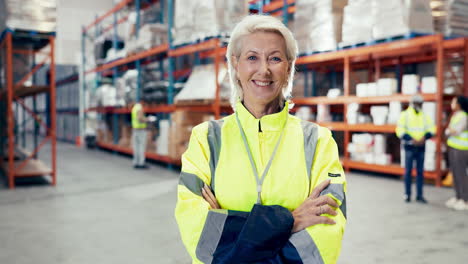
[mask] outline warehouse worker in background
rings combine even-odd
[[[462,96],[458,96],[452,99],[451,106],[453,113],[449,125],[445,132],[448,137],[447,142],[450,168],[452,172],[454,181],[455,196],[446,202],[447,207],[457,210],[468,210],[468,113],[468,98]]]
[[[187,151],[182,155],[182,168],[178,189],[178,198],[175,214],[183,242],[194,263],[336,263],[341,249],[341,244],[346,221],[346,180],[339,158],[337,145],[329,129],[300,119],[289,114],[291,93],[297,55],[297,43],[289,29],[279,20],[271,16],[253,15],[244,18],[233,30],[226,52],[232,94],[230,100],[235,113],[220,120],[205,122],[193,128]]]
[[[138,103],[135,104],[132,108],[131,114],[132,130],[132,136],[133,158],[133,167],[137,169],[144,169],[148,168],[145,162],[145,154],[147,138],[147,124],[150,120],[145,116],[144,109],[144,101],[140,99]]]
[[[417,173],[416,182],[416,201],[423,203],[427,203],[427,202],[423,195],[423,181],[425,146],[425,141],[435,135],[435,126],[433,120],[428,116],[422,112],[423,99],[421,95],[417,94],[411,98],[410,105],[406,110],[401,113],[396,130],[396,134],[402,141],[405,152],[405,172],[404,176],[405,186],[405,202],[411,202],[411,195],[412,175],[413,161],[416,161],[416,169]]]

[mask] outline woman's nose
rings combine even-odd
[[[261,60],[259,72],[263,74],[265,74],[269,75],[271,72],[269,66],[271,65],[269,65],[267,60]]]

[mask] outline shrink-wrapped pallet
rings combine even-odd
[[[369,6],[369,2],[366,0],[349,0],[348,5],[344,9],[343,17],[342,34],[342,45],[349,45],[368,41],[372,39],[372,13]]]
[[[243,0],[237,1],[213,0],[200,0],[196,1],[190,0],[178,0],[175,4],[175,10],[174,19],[175,23],[174,32],[174,45],[178,45],[206,39],[206,38],[221,35],[225,35],[230,33],[234,25],[244,16],[248,14],[248,2]]]
[[[295,24],[294,29],[294,33],[298,43],[299,53],[305,53],[319,51],[324,51],[335,50],[338,44],[341,40],[341,27],[343,19],[343,10],[348,0],[296,0],[296,11],[294,15]]]
[[[57,10],[57,0],[24,0],[20,1],[16,0],[0,0],[0,32],[7,28],[31,31],[48,32],[55,32],[56,28]]]
[[[441,33],[447,36],[464,36],[468,35],[468,0],[433,0],[431,1],[433,20],[434,18],[434,25],[436,33]]]
[[[372,6],[373,27],[372,34],[374,39],[379,39],[403,35],[411,33],[423,33],[432,34],[434,31],[430,3],[426,0],[395,0],[391,1],[385,0],[371,0]]]

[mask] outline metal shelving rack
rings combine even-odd
[[[344,94],[337,98],[330,98],[322,96],[316,97],[307,97],[316,94],[315,79],[312,80],[312,90],[305,89],[305,97],[293,99],[296,106],[310,106],[314,107],[320,104],[324,104],[338,106],[341,112],[345,114],[349,103],[356,103],[364,105],[385,104],[391,101],[409,102],[411,95],[395,94],[390,96],[360,97],[351,94],[350,89],[353,70],[364,69],[369,70],[369,79],[374,81],[380,78],[383,67],[395,66],[398,70],[398,77],[400,86],[402,75],[401,70],[403,65],[430,62],[436,62],[437,92],[433,94],[423,94],[425,101],[437,103],[436,119],[435,123],[437,127],[436,142],[436,171],[424,171],[425,178],[434,180],[436,185],[440,187],[442,176],[447,172],[441,168],[443,137],[443,131],[447,124],[443,120],[443,112],[448,106],[448,102],[451,97],[443,94],[445,66],[449,59],[457,58],[464,60],[464,83],[462,84],[465,95],[468,94],[468,43],[468,38],[445,39],[440,35],[431,35],[411,39],[407,39],[356,48],[320,53],[307,56],[301,56],[296,62],[296,66],[306,71],[314,71],[318,72],[326,68],[333,68],[335,73],[343,74]],[[344,122],[335,122],[321,123],[320,125],[327,127],[333,131],[340,131],[344,133],[344,138],[342,164],[347,171],[353,169],[399,175],[403,175],[404,169],[398,164],[392,164],[388,166],[384,166],[354,161],[350,159],[347,149],[352,132],[386,133],[391,134],[395,133],[395,125],[348,124],[344,114]],[[294,0],[277,0],[263,6],[263,11],[276,16],[283,16],[283,21],[288,22],[288,15],[295,12]]]
[[[8,185],[10,189],[15,188],[15,178],[51,175],[52,185],[56,185],[56,117],[55,86],[55,61],[54,56],[55,44],[55,32],[46,33],[7,29],[2,33],[0,47],[3,57],[1,63],[4,67],[5,83],[1,83],[0,98],[0,111],[5,112],[0,115],[5,118],[0,128],[0,151],[1,155],[0,164],[8,179]],[[44,60],[35,66],[24,76],[20,80],[15,82],[14,77],[15,68],[13,62],[14,53],[30,57],[34,63],[36,54],[45,56]],[[29,152],[20,147],[19,141],[22,137],[24,148],[26,139],[24,135],[20,138],[15,129],[21,126],[24,133],[26,123],[31,120],[35,121],[33,152]],[[48,60],[51,69],[49,75],[50,85],[25,85],[26,81],[30,79],[37,71],[45,65]],[[48,117],[46,123],[42,120],[36,108],[36,96],[45,92],[48,96]],[[46,143],[50,143],[51,166],[49,167],[37,158],[40,151]],[[48,132],[45,137],[38,143],[39,125]],[[18,118],[17,114],[20,107],[22,108],[23,118],[22,124],[17,124]],[[32,98],[33,102],[32,110],[25,102],[25,98]],[[25,120],[26,112],[31,116],[30,120]],[[47,46],[49,51],[42,50]]]
[[[91,73],[95,73],[107,76],[111,76],[115,79],[117,70],[125,71],[130,68],[130,65],[135,64],[136,69],[141,73],[141,67],[147,58],[157,55],[160,61],[167,58],[169,61],[169,67],[168,72],[163,75],[167,77],[169,83],[167,103],[162,105],[148,106],[144,109],[146,113],[161,114],[169,114],[177,110],[183,110],[195,112],[202,112],[213,113],[215,118],[219,118],[222,112],[232,112],[229,105],[222,104],[219,95],[220,84],[216,83],[216,92],[214,101],[209,104],[205,103],[184,105],[174,104],[174,86],[176,79],[182,76],[186,76],[191,73],[191,69],[175,69],[175,59],[182,56],[189,55],[196,55],[200,59],[212,58],[214,62],[217,75],[221,63],[224,63],[224,57],[226,49],[221,40],[217,37],[195,43],[191,43],[175,47],[172,43],[172,35],[174,7],[174,0],[166,0],[168,17],[168,37],[169,43],[161,45],[103,65],[93,69],[87,70],[82,70],[82,77]],[[105,28],[104,31],[108,31],[125,21],[125,17],[118,20],[116,14],[123,8],[128,5],[133,3],[136,9],[140,8],[140,0],[123,0],[105,14],[99,17],[88,26],[83,28],[82,41],[82,54],[85,54],[85,39],[92,28],[95,28],[97,36],[99,33],[99,24],[107,17],[114,16],[113,25]],[[82,103],[80,123],[81,131],[84,131],[84,118],[87,113],[93,111],[102,114],[112,114],[114,123],[116,123],[120,114],[131,114],[131,106],[119,107],[101,107],[85,108]],[[121,153],[132,154],[131,148],[124,148],[116,144],[116,135],[118,135],[118,131],[113,131],[114,139],[113,144],[98,142],[97,145],[102,148]],[[180,160],[174,160],[168,157],[146,152],[146,157],[151,160],[161,161],[166,163],[180,165]],[[137,82],[137,101],[141,93],[141,83]],[[139,29],[139,12],[137,12],[137,22],[136,28]],[[82,95],[86,87],[81,86]],[[161,4],[166,1],[158,0]]]
[[[388,103],[392,101],[409,102],[411,95],[396,94],[389,96],[365,97],[357,97],[350,94],[350,86],[352,70],[366,68],[375,73],[370,77],[374,80],[380,79],[382,66],[394,66],[401,67],[401,65],[428,62],[436,62],[437,92],[433,94],[423,94],[424,100],[428,102],[437,102],[437,107],[435,123],[437,127],[436,142],[437,149],[436,154],[436,171],[424,171],[425,178],[435,180],[436,185],[440,187],[441,179],[445,172],[441,167],[443,136],[443,131],[447,124],[443,122],[442,115],[451,97],[443,95],[444,76],[444,68],[447,58],[465,58],[468,53],[468,38],[461,38],[445,40],[442,35],[432,35],[406,40],[397,41],[370,46],[332,52],[302,57],[297,61],[297,65],[306,65],[310,69],[318,68],[324,65],[333,66],[344,74],[344,95],[337,98],[318,97],[308,98],[299,98],[294,100],[297,105],[307,105],[311,106],[319,104],[343,105],[345,114],[349,103],[357,103],[367,105]],[[322,124],[332,130],[344,132],[344,156],[342,161],[346,170],[355,169],[400,175],[404,174],[404,168],[397,164],[393,164],[389,166],[379,166],[350,160],[347,146],[350,141],[351,132],[362,132],[395,133],[396,125],[385,125],[361,124],[353,125],[347,124],[346,114],[343,122],[334,122]],[[468,74],[467,70],[468,60],[465,59],[464,89],[465,94],[468,90]]]

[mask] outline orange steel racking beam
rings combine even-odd
[[[344,96],[349,96],[350,94],[350,87],[351,68],[350,57],[345,55],[344,60],[344,81],[343,79],[344,93],[343,91]],[[350,141],[350,133],[346,132],[344,134],[344,146],[343,148],[345,159],[348,159],[350,154],[347,150],[348,149],[348,145]],[[343,109],[344,116],[344,122],[347,123],[347,115],[346,115],[348,107],[348,104],[344,104],[344,111]],[[349,171],[349,167],[345,167],[345,171]]]
[[[467,96],[468,96],[468,38],[466,38],[464,44],[464,58],[465,56],[464,65],[464,77],[463,81],[464,89],[464,95]]]
[[[39,50],[25,50],[19,49],[15,49],[14,48],[13,53],[17,54],[30,55],[38,54],[45,55],[47,55],[48,57],[49,53],[48,52],[44,52]]]
[[[104,28],[102,32],[104,33],[109,31],[113,29],[114,25],[112,24],[110,24],[110,25],[105,28]],[[120,18],[117,22],[117,24],[120,24],[128,20],[128,16],[127,16]]]
[[[348,159],[343,159],[342,162],[344,166],[353,169],[354,169],[377,172],[382,173],[398,175],[403,175],[404,173],[404,168],[403,168],[398,164],[383,165],[371,164],[373,166],[369,166],[369,164],[362,162],[353,161]],[[436,180],[438,176],[437,172],[427,171],[424,172],[424,177],[428,179],[432,179]],[[413,177],[416,176],[416,171],[417,170],[413,169],[412,174]]]
[[[171,50],[169,50],[168,55],[171,57],[176,57],[180,56],[208,50],[217,48],[219,45],[220,40],[216,38],[214,38],[204,42],[185,46]]]
[[[220,52],[220,48],[219,46],[220,42],[218,41],[217,43],[217,47],[215,47],[214,54],[215,74],[215,85],[216,89],[215,94],[215,98],[213,106],[213,111],[215,116],[215,120],[220,118],[220,89],[219,78],[220,58],[219,54]]]
[[[51,127],[49,131],[51,139],[51,143],[52,171],[52,185],[56,186],[56,93],[55,70],[55,37],[49,36],[50,50],[51,48],[50,57],[51,64],[50,71],[50,109],[51,123]]]
[[[21,86],[33,75],[41,68],[42,68],[49,59],[48,57],[45,57],[42,62],[37,65],[29,72],[19,81],[15,84],[15,88],[17,88]]]
[[[115,67],[133,62],[144,58],[162,53],[167,52],[169,45],[167,44],[162,44],[153,48],[121,59],[115,61],[87,71],[86,74],[94,72],[101,72],[105,70],[111,69]]]
[[[7,61],[6,74],[7,86],[6,84],[7,93],[7,116],[8,154],[8,164],[7,166],[8,170],[7,174],[8,178],[8,184],[10,189],[14,187],[14,179],[15,175],[14,168],[14,133],[13,128],[14,124],[13,119],[13,111],[12,107],[13,103],[13,71],[12,67],[13,65],[12,59],[13,47],[12,48],[13,42],[12,33],[7,31],[6,36],[6,53]]]
[[[124,7],[128,4],[134,0],[123,0],[120,2],[111,9],[104,14],[99,17],[84,29],[84,31],[86,31],[88,30],[105,19],[105,18],[118,11]]]
[[[340,96],[336,98],[331,98],[324,96],[311,97],[299,98],[293,98],[294,103],[298,105],[315,105],[319,104],[334,105],[346,104],[355,102],[361,104],[383,104],[392,101],[409,102],[411,98],[411,95],[397,94],[392,94],[394,95],[386,96],[363,97],[351,96]],[[436,94],[421,94],[425,101],[436,101]]]
[[[437,131],[435,136],[436,140],[436,172],[441,172],[442,148],[441,146],[442,144],[444,130],[442,129],[443,125],[442,123],[443,101],[444,80],[445,74],[444,70],[445,60],[443,46],[443,36],[439,35],[436,43],[437,55],[436,67],[437,83],[436,101],[438,102],[436,105],[437,109],[436,120]],[[435,180],[436,180],[436,186],[441,186],[441,181],[442,175],[438,175]]]
[[[48,36],[50,52],[46,53],[50,56],[50,76],[51,84],[47,91],[50,89],[51,101],[51,111],[50,113],[52,124],[49,129],[36,114],[28,108],[20,97],[31,95],[41,92],[47,92],[42,86],[23,87],[23,83],[37,71],[41,67],[44,65],[48,58],[45,58],[44,61],[37,65],[19,81],[15,85],[13,79],[13,54],[16,53],[33,56],[42,52],[39,50],[25,52],[22,50],[13,50],[13,32],[6,32],[5,40],[0,47],[6,46],[6,91],[0,94],[3,99],[3,94],[6,94],[7,106],[7,131],[8,153],[8,164],[4,166],[8,179],[8,185],[10,189],[15,188],[15,178],[19,177],[48,175],[52,176],[52,184],[55,185],[56,181],[56,162],[55,129],[55,79],[54,42],[55,36]],[[14,161],[15,150],[14,119],[12,106],[15,101],[19,104],[38,122],[51,134],[46,136],[30,155],[29,153],[26,159],[18,162]],[[51,142],[52,164],[52,170],[46,169],[42,162],[32,159],[47,142]]]
[[[295,6],[291,6],[287,8],[288,15],[289,14],[295,13],[296,9],[296,7]],[[281,16],[283,15],[283,11],[277,11],[270,14],[273,16]]]
[[[98,147],[118,152],[130,155],[134,154],[133,153],[132,149],[123,147],[113,144],[101,142],[97,142]],[[146,158],[157,161],[161,161],[167,163],[181,166],[181,161],[179,160],[175,160],[167,156],[165,156],[159,155],[155,153],[145,152],[145,154]]]
[[[279,0],[263,6],[263,12],[267,13],[278,9],[283,8],[284,2],[283,0]],[[287,3],[288,5],[291,4],[295,3],[295,0],[288,0]]]

